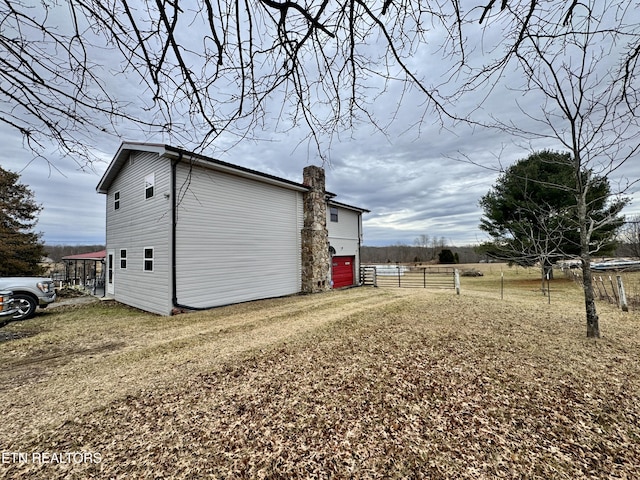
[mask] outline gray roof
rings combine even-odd
[[[137,142],[123,142],[103,175],[96,188],[98,193],[106,194],[122,167],[128,159],[131,152],[155,152],[162,158],[169,160],[174,160],[197,163],[209,168],[268,183],[299,191],[308,191],[309,187],[303,184],[219,160],[179,148],[164,144]],[[335,194],[327,192],[329,204],[363,213],[369,210],[334,201]]]
[[[110,186],[127,160],[131,152],[137,151],[158,153],[160,157],[169,160],[175,160],[198,163],[209,168],[222,171],[268,183],[274,184],[300,191],[309,191],[308,187],[300,183],[225,162],[169,145],[148,143],[123,142],[102,177],[96,188],[97,192],[106,194]]]

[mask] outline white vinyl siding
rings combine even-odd
[[[246,171],[218,162],[189,164],[186,156],[160,145],[148,145],[149,151],[139,150],[139,145],[133,143],[131,148],[121,149],[98,186],[100,193],[106,194],[107,228],[106,233],[110,276],[114,282],[108,288],[109,295],[121,302],[148,311],[170,316],[173,308],[172,235],[172,203],[177,203],[175,291],[177,306],[203,308],[299,293],[301,286],[301,231],[303,227],[303,186]],[[331,245],[339,256],[355,256],[358,265],[361,228],[359,210],[328,202],[337,209],[338,221],[331,222],[331,208],[327,209],[327,226]],[[175,190],[171,186],[172,162],[178,160]]]
[[[124,248],[127,252],[127,269],[118,269],[114,276],[113,297],[118,301],[145,310],[166,315],[171,313],[170,270],[171,203],[169,194],[171,162],[164,158],[160,159],[157,153],[143,152],[133,152],[129,161],[124,163],[119,173],[110,187],[110,191],[118,191],[120,195],[120,208],[115,212],[114,202],[108,202],[106,234],[107,248],[119,253]],[[144,247],[153,246],[153,272],[144,271]],[[145,180],[153,172],[154,196],[145,200]]]
[[[177,250],[177,300],[182,305],[201,308],[292,294],[300,291],[301,277],[300,232],[302,228],[302,193],[285,188],[208,169],[181,164],[178,168],[177,188],[182,190],[179,202],[176,238]]]
[[[327,226],[330,246],[334,248],[336,256],[354,256],[356,263],[355,267],[356,275],[359,270],[360,261],[359,254],[359,250],[362,228],[360,224],[361,220],[361,216],[357,211],[337,206],[327,207]],[[339,221],[335,222],[330,221],[331,209],[337,209],[337,214]]]

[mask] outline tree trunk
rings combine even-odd
[[[590,268],[590,262],[585,264],[584,260],[582,267],[583,275],[583,279],[585,306],[587,322],[587,338],[600,338],[599,322],[599,318],[597,314],[594,291],[592,280],[592,276]]]
[[[591,236],[590,223],[587,214],[587,204],[586,200],[587,188],[579,183],[578,210],[578,216],[580,228],[580,246],[581,250],[580,254],[581,258],[583,277],[583,285],[587,325],[587,338],[600,338],[599,321],[596,308],[594,289],[591,271],[591,263],[590,244]]]

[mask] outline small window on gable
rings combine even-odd
[[[333,222],[338,222],[338,209],[335,207],[330,207],[330,221]]]
[[[145,177],[144,183],[145,185],[145,199],[148,199],[154,196],[155,175],[156,174],[152,173],[146,176]]]
[[[126,269],[127,267],[127,250],[125,249],[121,249],[120,252],[120,268],[122,269]]]
[[[118,210],[120,207],[120,192],[118,191],[114,193],[114,210]]]
[[[144,250],[144,259],[143,270],[146,271],[152,272],[154,269],[154,251],[153,247],[145,247]]]

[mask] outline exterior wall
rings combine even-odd
[[[356,211],[329,204],[327,211],[327,226],[329,237],[329,244],[335,251],[335,256],[355,256],[355,261],[354,280],[357,284],[359,274],[360,262],[360,250],[362,226],[361,225],[361,215]],[[331,207],[338,209],[338,222],[331,221]]]
[[[186,164],[180,164],[177,171],[178,211],[176,238],[176,265],[177,302],[186,307],[204,308],[264,298],[282,296],[300,292],[301,264],[302,193],[198,166],[191,168]]]
[[[106,209],[106,240],[108,253],[113,253],[113,297],[120,302],[148,311],[166,315],[171,311],[169,286],[171,206],[170,198],[165,195],[170,193],[170,163],[165,159],[160,159],[156,153],[133,152],[109,188]],[[153,271],[144,271],[144,248],[153,247]],[[145,177],[154,173],[154,195],[150,198],[145,198]],[[126,268],[121,268],[121,249],[126,249]],[[115,210],[115,192],[119,192],[119,209]]]
[[[338,208],[338,222],[332,222],[327,206],[323,169],[311,166],[304,169],[304,183],[309,192],[301,185],[218,162],[205,163],[208,159],[198,159],[196,163],[181,162],[176,167],[175,199],[172,181],[172,159],[183,158],[181,151],[158,145],[132,144],[130,150],[124,144],[98,186],[98,191],[106,194],[107,294],[121,302],[151,312],[170,316],[174,308],[203,308],[305,292],[309,293],[330,289],[331,264],[329,245],[336,250],[335,256],[355,257],[354,271],[356,282],[360,263],[361,221],[359,210],[348,206],[329,205]],[[177,221],[175,229],[175,293],[173,281],[173,203],[177,205]],[[145,195],[150,174],[153,175],[153,195]],[[145,258],[145,249],[151,249],[151,258]]]

